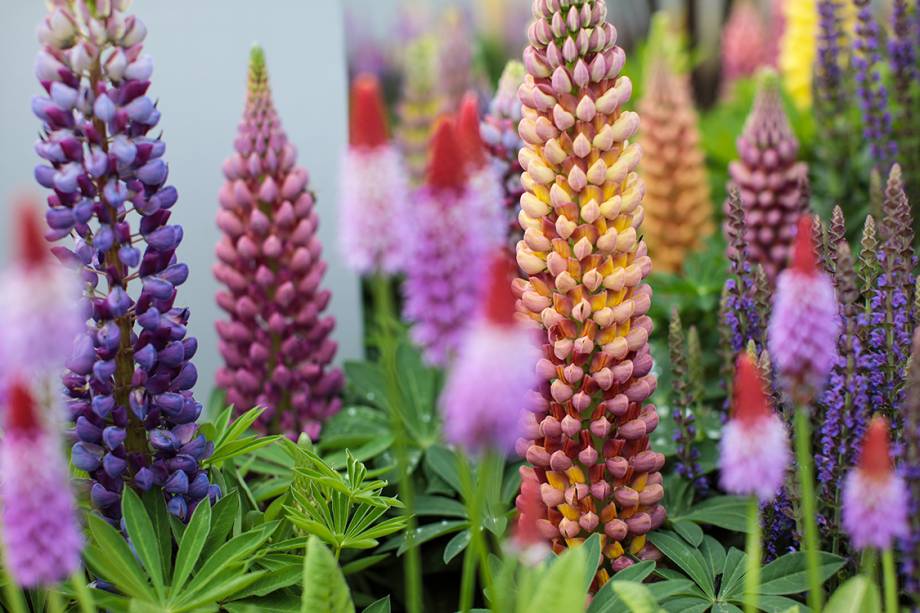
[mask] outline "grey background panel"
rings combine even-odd
[[[190,330],[201,342],[196,362],[200,373],[197,395],[206,402],[219,361],[214,321],[223,315],[213,300],[218,286],[210,273],[219,232],[214,221],[218,207],[217,194],[223,180],[220,166],[230,153],[244,105],[249,48],[257,40],[265,49],[275,101],[288,135],[299,149],[299,163],[310,172],[312,186],[319,196],[320,234],[329,268],[323,285],[334,292],[329,310],[339,321],[334,335],[340,345],[338,360],[358,357],[363,352],[358,281],[338,258],[337,230],[338,166],[346,143],[347,105],[342,9],[338,0],[277,0],[255,3],[250,0],[137,0],[130,9],[148,25],[146,49],[156,61],[150,94],[159,100],[171,182],[181,194],[173,218],[185,227],[185,237],[178,256],[190,265],[191,277],[180,290],[179,303],[192,307]],[[0,0],[0,57],[4,60],[0,87],[0,264],[8,259],[9,208],[12,195],[27,191],[43,195],[31,178],[38,159],[32,148],[41,125],[30,111],[30,98],[41,90],[32,72],[38,45],[34,30],[47,11],[43,0]]]

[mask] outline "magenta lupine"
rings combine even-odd
[[[340,186],[342,191],[340,232],[342,252],[349,266],[361,274],[393,274],[401,269],[403,252],[401,226],[404,222],[409,198],[408,179],[401,156],[390,142],[386,122],[386,113],[377,79],[369,75],[361,75],[353,82],[351,96],[350,146],[344,157]]]
[[[484,209],[478,192],[470,188],[462,147],[452,118],[444,117],[439,121],[432,140],[427,182],[418,192],[405,225],[409,234],[407,238],[408,256],[405,263],[404,316],[412,324],[411,337],[423,350],[426,359],[430,364],[443,365],[456,353],[467,331],[481,299],[491,250],[485,227],[477,213]]]
[[[793,133],[783,107],[777,80],[771,75],[765,79],[743,131],[737,142],[739,159],[729,165],[730,183],[729,188],[735,187],[739,190],[744,211],[744,228],[747,251],[753,263],[762,265],[771,282],[775,281],[777,274],[786,266],[799,217],[806,212],[807,200],[803,197],[804,183],[807,179],[807,166],[796,161],[799,145]],[[730,212],[731,198],[725,202],[726,218]],[[730,241],[729,229],[724,231]]]
[[[855,549],[860,550],[872,547],[883,550],[891,548],[896,540],[909,535],[907,511],[908,495],[906,486],[902,478],[896,474],[892,465],[889,448],[889,429],[887,420],[877,416],[870,424],[864,440],[859,463],[848,475],[844,484],[842,521]]]
[[[217,374],[218,385],[227,391],[227,400],[242,412],[256,405],[267,408],[257,424],[264,430],[297,437],[302,431],[316,438],[324,420],[340,409],[341,371],[330,366],[338,346],[329,336],[335,325],[334,317],[321,315],[330,301],[330,292],[320,288],[326,268],[317,232],[318,217],[307,171],[296,166],[296,149],[284,133],[272,100],[262,49],[253,49],[246,106],[235,143],[235,152],[224,164],[225,183],[219,194],[221,209],[216,220],[224,235],[217,248],[218,260],[213,274],[227,289],[217,294],[217,302],[230,316],[217,324],[221,352],[226,364]]]
[[[512,250],[523,235],[517,217],[520,199],[524,192],[520,177],[523,170],[518,159],[518,152],[523,145],[516,128],[522,117],[522,108],[517,92],[524,79],[525,69],[520,62],[512,61],[507,64],[499,81],[498,88],[481,125],[480,133],[495,172],[501,178],[503,211],[509,234],[507,241]]]
[[[58,246],[54,253],[64,262],[81,268],[92,323],[78,340],[64,380],[70,399],[68,406],[79,439],[72,448],[72,464],[92,476],[91,501],[110,521],[119,519],[121,494],[127,484],[145,492],[155,486],[165,491],[169,512],[184,520],[199,502],[220,495],[198,464],[213,448],[195,424],[202,408],[191,393],[199,375],[192,360],[199,344],[186,334],[190,313],[177,300],[177,288],[188,279],[188,267],[177,260],[176,251],[183,238],[183,228],[169,222],[178,195],[175,188],[167,185],[166,142],[150,135],[161,115],[149,91],[154,61],[142,51],[147,28],[135,16],[124,14],[129,2],[75,0],[51,2],[51,13],[37,30],[42,46],[36,62],[36,74],[47,95],[34,97],[31,108],[44,124],[35,151],[45,162],[35,167],[36,182],[54,192],[48,196],[48,240],[73,237],[73,250]]]
[[[756,495],[763,503],[772,500],[782,488],[787,470],[791,462],[788,433],[785,425],[771,406],[760,371],[745,351],[739,355],[736,365],[736,373],[733,389],[734,395],[731,418],[724,428],[720,448],[720,484],[727,492],[738,495]]]
[[[818,269],[811,231],[812,219],[806,215],[800,219],[794,249],[792,265],[779,275],[768,332],[768,344],[773,362],[789,394],[800,400],[809,401],[824,388],[827,377],[837,360],[837,343],[841,330],[841,325],[836,294],[832,280],[824,271]]]
[[[518,437],[522,435],[522,424],[531,392],[537,388],[536,364],[540,356],[535,328],[515,316],[515,298],[510,287],[516,271],[507,253],[501,250],[491,265],[485,304],[460,347],[441,399],[445,439],[470,454],[478,455],[487,449],[510,455]],[[502,367],[496,368],[496,356],[500,356]]]
[[[13,580],[19,585],[27,588],[54,584],[69,577],[79,566],[83,540],[66,460],[62,451],[62,442],[57,434],[54,415],[40,415],[32,390],[20,378],[10,382],[4,414],[4,430],[0,446],[0,500],[2,504],[2,532],[6,566]],[[61,408],[57,404],[47,408],[46,413],[56,412]]]
[[[753,76],[757,70],[768,63],[768,35],[767,26],[758,6],[750,0],[745,0],[734,3],[728,20],[723,30],[721,51],[722,75],[722,85],[723,93],[730,93],[731,87],[737,80]]]

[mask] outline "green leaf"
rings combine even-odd
[[[767,595],[785,595],[801,593],[808,589],[808,585],[805,554],[801,552],[793,552],[780,557],[763,567],[761,577],[761,584],[760,593]],[[841,568],[846,562],[844,558],[825,552],[820,552],[819,567],[822,582],[826,580]]]
[[[615,613],[622,610],[624,605],[614,589],[614,583],[625,581],[632,582],[641,582],[652,573],[655,567],[655,561],[644,561],[628,567],[614,574],[612,578],[604,584],[594,597],[588,609],[588,613]]]
[[[222,607],[231,613],[300,613],[300,605],[299,598],[290,596],[285,592],[279,592],[265,597],[249,598],[224,604]]]
[[[657,613],[658,608],[657,602],[646,586],[638,582],[626,581],[613,581],[613,591],[625,605],[628,610],[632,613]]]
[[[459,492],[462,490],[461,483],[457,469],[457,461],[456,454],[445,447],[438,445],[433,445],[427,449],[425,456],[425,461],[434,472],[448,483],[455,491]]]
[[[265,596],[278,590],[296,585],[300,586],[303,576],[302,565],[298,559],[295,563],[287,564],[279,568],[275,568],[263,575],[256,581],[243,590],[235,592],[233,596],[234,600],[251,597],[258,597]]]
[[[371,567],[390,556],[385,553],[381,554],[366,556],[362,556],[343,566],[342,571],[345,576],[351,575]]]
[[[694,594],[695,585],[690,579],[670,579],[663,581],[655,582],[648,585],[649,589],[657,601],[661,602],[677,595],[690,595]]]
[[[445,564],[449,564],[455,557],[466,549],[470,542],[471,538],[471,533],[468,529],[460,532],[453,537],[446,545],[443,554],[443,560]]]
[[[689,577],[693,579],[707,597],[714,598],[714,577],[701,553],[671,532],[652,532],[648,536],[652,543],[666,556],[685,572]]]
[[[599,565],[601,561],[601,550],[600,535],[595,533],[585,540],[583,544],[578,547],[585,559],[585,574],[582,586],[583,590],[587,593],[595,577]]]
[[[307,545],[303,568],[303,590],[301,602],[301,613],[353,613],[354,609],[349,590],[341,571],[332,554],[318,538],[311,537]]]
[[[679,518],[716,526],[738,532],[747,532],[747,515],[748,501],[745,497],[729,496],[716,496],[705,501],[694,507],[686,514]]]
[[[721,602],[717,602],[712,605],[711,613],[743,613],[741,609],[734,604]]]
[[[662,607],[669,613],[704,613],[710,609],[712,602],[701,596],[682,596],[677,598],[671,599],[666,602],[662,603]]]
[[[221,545],[225,542],[239,516],[241,504],[239,496],[237,492],[225,494],[212,508],[211,527],[202,555],[206,560]]]
[[[810,613],[810,609],[790,598],[784,596],[770,595],[760,595],[758,598],[758,605],[760,609],[769,613],[784,613],[792,609],[798,609],[805,613]],[[743,606],[743,602],[735,600],[738,605]]]
[[[128,534],[139,558],[151,579],[160,600],[165,596],[165,588],[158,540],[149,517],[143,503],[132,488],[125,488],[122,498],[122,510]]]
[[[445,520],[418,527],[415,532],[415,544],[420,545],[440,537],[459,531],[468,527],[468,522],[464,520]],[[398,549],[398,555],[402,555],[406,550],[405,535],[400,535],[383,544],[378,551],[381,553],[395,549]]]
[[[578,611],[583,609],[587,593],[573,587],[583,585],[583,578],[586,572],[586,565],[585,556],[576,549],[569,549],[553,562],[540,580],[535,592],[524,595],[528,604],[523,609],[519,606],[517,611]]]
[[[416,516],[421,517],[426,516],[449,517],[467,518],[467,514],[465,506],[457,500],[440,496],[420,495],[416,497],[414,511]]]
[[[858,575],[851,578],[841,585],[831,596],[824,609],[824,613],[860,613],[868,611],[882,611],[879,590],[875,583],[864,575]]]
[[[363,613],[390,613],[391,609],[390,600],[390,596],[388,595],[376,601],[363,610]]]
[[[721,573],[725,563],[726,555],[724,547],[717,541],[712,536],[706,535],[700,548],[700,550],[708,564],[713,576],[717,576]]]
[[[632,581],[641,582],[645,580],[655,569],[656,563],[650,560],[646,560],[630,566],[614,574],[612,580]]]
[[[151,489],[144,493],[142,498],[153,524],[154,531],[157,537],[160,552],[161,564],[163,571],[164,583],[170,584],[173,565],[173,540],[170,525],[170,515],[167,510],[165,500],[160,492]]]
[[[179,594],[199,559],[210,530],[212,513],[211,504],[205,503],[197,506],[181,539],[175,563],[173,582],[171,589],[171,593],[174,597]]]
[[[350,392],[363,401],[375,406],[385,407],[385,393],[386,385],[382,370],[376,363],[368,362],[345,362],[344,367],[346,382]]]
[[[235,594],[241,592],[266,575],[268,571],[260,571],[246,574],[234,573],[223,574],[207,585],[205,590],[196,594],[194,598],[188,599],[174,609],[177,613],[189,611],[197,611],[204,607],[210,606],[217,602],[230,598]]]
[[[703,532],[699,525],[689,520],[684,519],[671,522],[671,527],[690,544],[695,547],[699,547],[703,539]]]
[[[126,594],[133,597],[155,602],[156,597],[127,543],[115,529],[104,520],[94,514],[87,514],[87,521],[95,544],[87,548],[85,554],[93,566],[103,578],[113,583]]]
[[[723,566],[720,592],[720,596],[723,600],[727,600],[733,597],[741,597],[743,594],[743,579],[746,572],[747,557],[745,553],[733,547],[727,553]]]

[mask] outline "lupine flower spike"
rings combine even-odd
[[[687,256],[700,248],[711,233],[713,208],[697,122],[688,75],[680,70],[664,50],[660,50],[650,60],[640,112],[643,119],[640,142],[643,154],[641,173],[647,188],[645,200],[645,237],[657,270],[674,273],[679,272]]]
[[[739,159],[729,165],[730,182],[728,190],[739,189],[744,212],[744,237],[748,254],[753,263],[762,265],[771,283],[787,264],[799,217],[806,212],[808,204],[805,192],[807,181],[807,166],[796,160],[799,146],[782,105],[778,82],[774,74],[766,73],[751,114],[737,143]],[[726,218],[730,219],[731,197],[725,203]],[[726,237],[731,241],[730,229],[725,226]]]
[[[768,33],[760,8],[752,0],[744,0],[733,4],[729,18],[725,25],[722,36],[721,56],[722,64],[722,94],[729,94],[735,82],[740,79],[751,77],[762,67],[769,63],[768,51]]]
[[[773,499],[783,486],[786,473],[791,463],[791,456],[788,433],[784,423],[775,412],[766,391],[766,385],[757,367],[746,351],[738,356],[733,390],[732,417],[725,426],[720,445],[720,484],[725,491],[738,495],[755,495],[764,503]]]
[[[515,299],[510,288],[516,271],[508,255],[502,250],[492,261],[484,307],[461,345],[441,399],[445,437],[447,441],[464,449],[468,454],[479,455],[487,449],[510,454],[521,433],[521,426],[532,391],[537,387],[536,365],[539,355],[535,331],[531,323],[526,324],[515,316]],[[495,369],[495,357],[500,355],[504,366],[500,369]]]
[[[621,72],[626,54],[616,44],[617,30],[604,20],[608,9],[604,0],[589,0],[580,3],[536,2],[524,62],[528,72],[519,93],[524,109],[519,131],[526,144],[519,157],[524,168],[520,220],[525,233],[517,248],[517,260],[527,277],[514,283],[522,311],[541,324],[545,335],[544,356],[537,365],[542,384],[518,450],[533,468],[547,513],[538,526],[557,552],[580,543],[592,533],[602,532],[604,561],[596,577],[595,589],[613,573],[659,552],[646,543],[646,534],[663,524],[665,514],[661,473],[665,457],[649,448],[649,435],[659,425],[655,406],[645,403],[657,386],[648,345],[651,290],[643,281],[652,268],[645,245],[639,238],[644,187],[635,170],[641,154],[638,144],[630,142],[639,126],[638,114],[625,110],[633,85]]]
[[[768,332],[770,353],[776,368],[784,382],[787,392],[800,402],[810,402],[823,388],[828,375],[837,358],[837,342],[841,329],[836,293],[831,278],[822,270],[818,269],[811,233],[812,217],[805,215],[799,221],[791,267],[781,273],[778,279],[773,310]]]
[[[480,214],[484,209],[479,191],[469,188],[468,169],[455,125],[450,117],[440,119],[431,144],[431,158],[427,182],[414,199],[411,218],[405,225],[412,231],[408,243],[409,254],[405,263],[406,271],[404,316],[412,324],[411,337],[421,348],[428,362],[437,365],[445,365],[459,348],[481,301],[492,244]]]
[[[93,323],[78,341],[64,381],[71,400],[68,404],[78,439],[71,454],[74,466],[92,475],[92,504],[111,520],[119,519],[121,493],[126,484],[145,491],[156,485],[167,493],[169,512],[182,519],[201,501],[220,494],[198,464],[211,450],[195,423],[202,409],[192,393],[198,374],[191,360],[197,350],[197,340],[187,336],[189,309],[177,305],[177,289],[188,277],[188,267],[177,260],[176,251],[184,235],[181,226],[168,223],[178,192],[166,183],[165,141],[147,135],[159,123],[160,113],[148,92],[154,63],[141,47],[147,31],[140,19],[124,13],[125,2],[56,3],[38,33],[43,46],[37,58],[36,74],[47,94],[33,99],[32,109],[44,124],[36,151],[45,162],[35,168],[36,181],[53,192],[48,198],[49,240],[73,236],[73,250],[58,246],[55,252],[61,260],[81,267]]]
[[[815,0],[784,0],[784,30],[780,45],[779,65],[785,86],[798,108],[802,110],[809,109],[812,103],[812,88],[813,68],[817,54],[818,12]]]
[[[438,114],[442,111],[443,99],[437,87],[437,45],[432,37],[421,37],[408,45],[405,52],[404,80],[402,94],[397,110],[399,118],[396,136],[399,149],[403,156],[409,173],[411,187],[420,187],[424,182],[428,163],[429,143]]]
[[[892,548],[896,539],[908,536],[907,509],[907,491],[903,479],[895,473],[890,457],[888,421],[877,416],[870,424],[863,443],[859,463],[846,478],[843,494],[843,525],[849,535],[854,548],[860,550],[872,547],[882,550]]]
[[[523,144],[517,131],[517,126],[521,119],[521,103],[517,96],[517,92],[524,79],[525,70],[521,62],[511,61],[506,66],[499,81],[498,88],[481,126],[481,136],[487,150],[492,165],[501,182],[502,190],[503,214],[507,231],[509,235],[506,239],[512,250],[521,236],[520,226],[517,220],[517,212],[521,196],[525,193],[520,179],[522,170],[517,154]]]
[[[392,274],[401,270],[403,250],[399,226],[406,217],[408,202],[408,180],[400,154],[390,143],[387,127],[386,112],[377,79],[369,75],[361,75],[352,84],[351,103],[350,146],[345,156],[341,178],[341,236],[343,253],[350,267],[364,275],[376,273]]]
[[[257,424],[264,430],[296,438],[302,431],[316,438],[324,420],[339,410],[342,373],[330,365],[338,346],[329,336],[335,324],[334,316],[321,316],[330,301],[330,292],[320,288],[326,268],[317,234],[318,218],[313,194],[309,191],[307,171],[296,166],[296,147],[287,139],[273,104],[263,52],[258,46],[252,53],[246,106],[235,143],[235,152],[223,165],[227,181],[219,193],[220,209],[216,222],[225,235],[217,247],[218,262],[214,269],[215,277],[228,288],[217,295],[217,302],[230,316],[216,324],[225,365],[218,373],[217,384],[227,391],[227,400],[242,412],[256,406],[266,407]],[[379,141],[380,136],[365,136],[369,140]]]

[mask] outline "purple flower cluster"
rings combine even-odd
[[[893,36],[888,40],[888,56],[894,82],[894,92],[901,106],[901,113],[909,113],[913,99],[911,95],[912,84],[917,80],[920,69],[917,65],[917,48],[920,43],[920,23],[913,24],[914,33],[909,17],[908,4],[907,0],[894,0],[891,19]],[[914,8],[915,19],[920,21],[920,10]]]
[[[697,431],[693,409],[698,404],[700,399],[695,397],[694,387],[689,378],[688,359],[683,330],[678,311],[675,308],[672,312],[669,333],[669,344],[673,389],[672,402],[672,416],[676,426],[672,436],[677,448],[675,468],[678,474],[692,483],[699,494],[703,495],[709,491],[709,484],[699,463],[700,453],[696,443]]]
[[[840,2],[833,0],[818,0],[819,25],[818,36],[818,53],[815,77],[815,90],[818,108],[830,118],[843,112],[846,104],[844,85],[844,75],[841,54],[841,43],[846,35],[843,24],[843,8]]]
[[[121,2],[104,3],[81,0],[69,8],[56,5],[38,31],[43,47],[37,58],[36,73],[47,95],[34,98],[32,108],[44,126],[35,150],[44,161],[34,169],[37,182],[51,191],[47,216],[51,241],[73,236],[73,248],[57,247],[54,252],[64,262],[81,268],[93,322],[78,340],[64,380],[78,440],[71,451],[74,466],[92,475],[91,502],[110,519],[119,519],[121,491],[127,483],[143,491],[157,486],[166,492],[170,513],[184,519],[198,502],[220,493],[198,464],[212,449],[195,423],[202,409],[191,393],[198,376],[192,361],[198,342],[187,335],[189,309],[175,305],[177,289],[188,278],[188,268],[175,258],[184,230],[168,221],[177,198],[176,188],[166,185],[168,167],[163,158],[166,143],[147,134],[159,123],[160,113],[148,92],[154,61],[141,51],[146,29],[137,17],[124,15]]]
[[[902,434],[905,449],[900,472],[907,485],[909,494],[908,513],[910,520],[910,530],[908,536],[902,539],[899,545],[901,552],[901,569],[905,582],[905,589],[912,594],[920,593],[920,328],[914,334],[911,366],[908,377],[908,390],[904,407],[905,424]]]
[[[892,119],[888,109],[888,92],[882,81],[878,66],[881,61],[878,24],[873,14],[870,0],[853,0],[858,9],[856,36],[852,61],[856,71],[856,80],[860,103],[864,119],[864,136],[870,143],[873,160],[883,172],[887,171],[891,161],[897,157],[897,144],[892,138]]]

